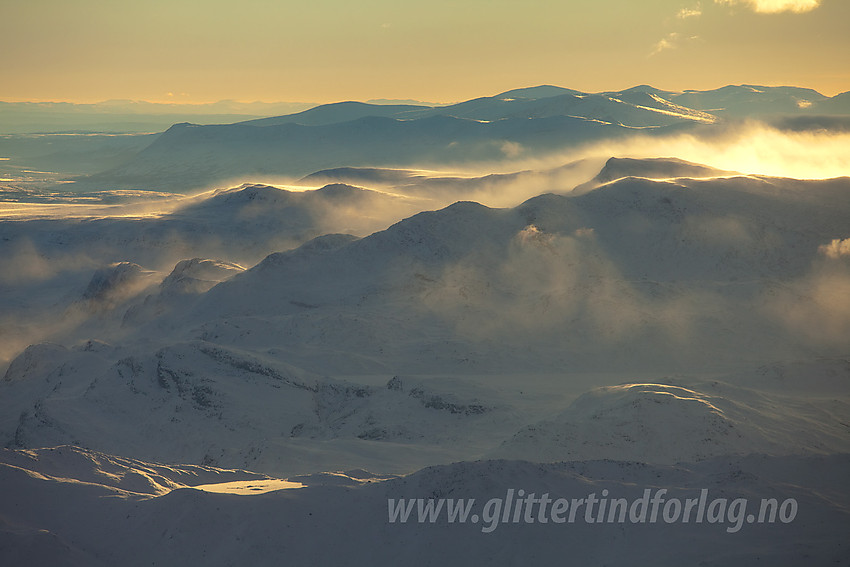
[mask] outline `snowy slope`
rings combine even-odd
[[[544,459],[613,457],[624,454],[659,464],[749,451],[775,454],[846,451],[847,379],[839,364],[827,400],[800,401],[753,378],[753,367],[821,356],[845,358],[850,316],[840,298],[850,279],[842,243],[850,233],[847,179],[812,181],[748,177],[649,179],[623,176],[591,191],[541,195],[507,210],[466,202],[415,215],[368,236],[324,235],[290,251],[272,253],[249,269],[204,259],[178,263],[162,283],[58,336],[61,345],[34,345],[12,362],[0,387],[3,418],[0,434],[11,447],[34,447],[77,442],[95,449],[166,461],[205,462],[272,473],[317,472],[331,465],[402,473],[429,464],[492,454]],[[184,214],[221,218],[259,203],[259,210],[284,211],[299,200],[361,198],[365,190],[334,184],[318,191],[294,194],[259,185],[224,191],[184,209]],[[669,160],[619,163],[619,172],[706,172],[700,165]],[[558,396],[547,396],[546,382],[532,376],[546,373],[562,377]],[[733,376],[721,387],[697,378],[708,371]],[[576,381],[580,371],[613,372],[593,382]],[[528,376],[522,384],[506,388],[498,376]],[[568,404],[585,392],[585,403],[592,409],[578,410]],[[94,279],[119,286],[124,280],[116,274]],[[672,370],[691,375],[682,383],[666,378]],[[664,433],[686,431],[685,435],[658,444]],[[593,389],[627,382],[648,387]],[[587,443],[581,451],[570,442],[577,437]],[[811,379],[798,369],[794,382]]]
[[[29,565],[270,564],[283,560],[295,565],[439,564],[443,565],[548,563],[570,560],[588,564],[650,562],[655,565],[750,565],[759,562],[781,565],[845,563],[849,556],[842,539],[850,523],[844,480],[849,470],[846,456],[806,458],[773,458],[760,456],[717,459],[690,466],[653,466],[621,461],[594,461],[542,465],[513,461],[482,461],[429,468],[404,478],[386,479],[355,471],[311,480],[307,487],[252,495],[219,494],[183,488],[159,496],[113,488],[115,476],[157,475],[175,488],[210,476],[248,478],[250,473],[194,467],[164,467],[65,447],[25,454],[3,450],[0,474],[9,496],[1,501],[3,558],[25,560]],[[663,487],[665,500],[696,498],[704,488],[709,499],[727,498],[720,520],[664,524],[660,508],[656,523],[586,522],[582,509],[572,522],[527,523],[521,512],[518,523],[501,522],[485,534],[484,505],[490,498],[506,498],[508,489],[551,498],[626,498],[630,503]],[[482,517],[449,523],[444,510],[435,523],[405,522],[388,522],[388,500],[401,498],[474,498],[473,508]],[[737,498],[747,499],[745,511],[755,515],[762,498],[795,499],[798,511],[791,522],[749,523],[728,503]],[[64,460],[66,478],[55,478],[41,459],[55,465]]]
[[[841,281],[847,267],[820,252],[822,247],[849,233],[846,180],[815,182],[737,178],[702,181],[663,182],[626,178],[577,197],[552,195],[537,197],[514,209],[500,210],[462,202],[437,212],[422,213],[371,236],[318,254],[308,249],[273,255],[248,272],[213,290],[189,313],[176,316],[186,323],[217,329],[220,319],[260,313],[282,317],[279,323],[322,338],[318,328],[330,313],[342,313],[370,329],[370,336],[356,334],[349,339],[351,351],[385,358],[409,361],[407,346],[435,316],[466,344],[470,354],[491,340],[533,349],[544,368],[566,356],[579,364],[597,350],[611,365],[616,363],[605,352],[614,343],[624,349],[623,364],[654,358],[676,364],[692,355],[705,362],[719,356],[732,360],[751,351],[756,359],[770,351],[774,357],[789,348],[801,354],[816,346],[798,334],[800,329],[781,325],[771,307],[777,295],[801,291],[801,304],[816,310],[820,297],[816,282],[835,276]],[[332,331],[324,345],[347,348]],[[536,355],[521,355],[521,366]],[[512,337],[519,324],[523,330],[522,337]],[[760,211],[745,217],[740,210]]]
[[[428,199],[432,202],[432,208],[448,205],[457,201],[474,201],[493,207],[512,207],[544,192],[560,192],[568,190],[585,181],[599,171],[599,167],[605,162],[604,158],[581,158],[559,166],[494,173],[483,175],[460,171],[440,171],[416,169],[345,167],[318,171],[302,178],[298,183],[310,185],[330,183],[349,183],[391,192],[396,194]]]
[[[594,189],[605,183],[628,177],[639,177],[653,179],[696,178],[706,178],[737,175],[735,172],[719,170],[714,168],[674,158],[661,158],[641,159],[613,157],[607,160],[605,164],[598,174],[590,180],[577,186],[574,191],[581,193]]]
[[[122,302],[137,296],[144,299],[146,287],[160,283],[181,261],[198,258],[250,266],[272,252],[289,249],[321,234],[339,232],[367,235],[425,207],[428,200],[336,184],[314,190],[288,190],[270,186],[248,184],[205,194],[190,198],[175,196],[158,200],[105,205],[54,204],[49,206],[21,204],[17,217],[0,223],[0,257],[4,258],[0,281],[3,297],[0,315],[0,360],[36,341],[63,340],[94,313],[105,315],[104,307],[128,309]],[[113,264],[137,264],[139,285],[127,285],[110,302],[92,301],[98,290],[89,287],[98,270],[113,270]],[[162,310],[165,305],[154,305],[153,311]],[[211,286],[203,283],[203,292]],[[101,328],[98,333],[112,333]]]
[[[621,93],[590,94],[554,86],[541,86],[509,91],[493,96],[487,96],[445,106],[433,107],[406,105],[373,105],[350,101],[319,106],[303,112],[285,116],[249,121],[244,123],[257,126],[267,126],[291,123],[305,125],[325,125],[345,122],[369,116],[376,116],[407,120],[435,116],[447,116],[477,120],[491,121],[515,117],[536,118],[556,116],[573,116],[636,127],[668,125],[672,123],[691,120],[713,122],[715,117],[671,103],[655,94],[640,93],[633,91]]]
[[[484,97],[433,110],[431,113],[475,120],[492,121],[523,117],[528,118],[543,118],[559,116],[573,116],[604,123],[620,125],[633,128],[654,128],[686,122],[700,122],[711,123],[716,120],[712,115],[691,110],[650,96],[634,97],[634,102],[622,100],[606,94],[565,94],[540,98]]]
[[[703,91],[687,90],[672,97],[672,101],[680,105],[709,112],[732,116],[747,116],[751,117],[764,115],[796,113],[806,109],[808,104],[824,101],[827,97],[811,89],[792,87],[773,87],[754,85],[729,85],[718,89]]]
[[[2,384],[5,416],[0,425],[7,446],[36,447],[75,443],[109,452],[124,450],[145,459],[251,469],[274,475],[313,473],[337,467],[404,473],[430,464],[487,457],[543,462],[607,458],[666,464],[732,454],[826,454],[850,452],[846,415],[850,414],[850,379],[846,360],[796,365],[797,385],[822,381],[817,394],[804,399],[759,381],[761,370],[739,371],[716,380],[646,373],[645,382],[628,383],[629,373],[593,376],[591,384],[612,384],[591,389],[585,378],[565,372],[551,380],[533,375],[435,377],[408,375],[390,378],[351,377],[344,380],[320,376],[278,361],[281,351],[254,352],[199,341],[160,348],[155,352],[92,341],[72,350],[56,345],[32,346],[10,366]],[[242,320],[232,330],[249,332]],[[733,385],[732,380],[749,383],[747,387]]]
[[[286,189],[265,185],[244,184],[237,187],[208,192],[189,198],[174,196],[159,201],[86,207],[54,205],[49,211],[37,206],[23,207],[15,222],[0,223],[0,249],[9,263],[3,279],[8,282],[34,280],[53,273],[120,262],[133,262],[152,269],[170,270],[177,261],[193,257],[215,257],[251,265],[272,252],[291,248],[327,232],[348,232],[365,236],[427,206],[427,199],[388,194],[340,184],[333,184],[317,189]]]
[[[22,409],[18,414],[4,414],[2,428],[9,446],[34,447],[76,443],[110,452],[128,451],[143,458],[169,462],[187,462],[246,467],[281,474],[311,473],[341,466],[404,473],[432,463],[462,459],[490,447],[490,436],[507,437],[526,421],[505,395],[483,385],[431,378],[401,377],[377,385],[324,377],[278,362],[272,352],[261,354],[199,341],[160,348],[152,354],[143,347],[120,347],[92,341],[70,350],[58,345],[32,345],[10,367],[3,380],[4,405]]]
[[[839,133],[843,118],[815,113],[843,103],[804,89],[733,86],[714,91],[675,93],[644,86],[592,95],[551,86],[531,87],[443,107],[341,103],[259,122],[205,127],[178,124],[124,166],[69,187],[102,187],[100,194],[37,191],[36,185],[4,188],[0,232],[0,445],[0,565],[270,564],[655,564],[660,565],[845,564],[850,511],[846,487],[850,428],[850,177],[815,180],[746,175],[668,156],[636,160],[649,152],[606,142],[642,131],[638,144],[655,147],[656,134],[712,152],[741,131],[738,117],[769,113],[784,132],[766,131],[794,147],[821,123]],[[708,489],[715,498],[797,500],[795,520],[761,524],[744,516],[684,523],[502,521],[493,534],[479,521],[388,522],[388,498],[476,498],[479,506],[511,489],[574,499],[604,495],[638,499],[646,488],[687,500]],[[136,202],[118,188],[214,189],[189,197],[164,193]],[[604,141],[565,156],[551,151]]]
[[[578,398],[566,410],[550,419],[525,428],[488,455],[492,457],[542,461],[561,461],[596,459],[618,459],[667,464],[685,461],[699,461],[722,455],[743,455],[757,452],[769,454],[850,453],[850,428],[834,416],[850,415],[850,401],[846,396],[850,375],[844,375],[844,383],[831,393],[843,396],[803,400],[766,392],[740,388],[720,381],[696,382],[674,380],[659,384],[627,384],[596,389]]]
[[[825,281],[843,282],[844,262],[823,252],[830,243],[848,237],[846,180],[810,181],[739,177],[702,180],[655,181],[626,177],[584,194],[551,195],[534,198],[510,211],[462,203],[436,212],[417,215],[360,241],[308,248],[289,254],[275,254],[230,284],[212,290],[191,313],[176,313],[171,328],[193,327],[191,338],[216,334],[222,317],[262,315],[277,318],[270,328],[293,328],[291,347],[311,335],[327,346],[339,335],[321,328],[338,316],[356,327],[370,326],[373,343],[358,333],[334,349],[392,360],[392,350],[420,340],[422,327],[437,322],[440,334],[455,333],[448,345],[460,340],[470,354],[479,348],[468,343],[503,338],[517,323],[529,319],[532,341],[544,340],[543,348],[555,348],[576,355],[608,347],[598,337],[616,339],[626,331],[639,330],[624,358],[658,355],[677,364],[679,349],[644,348],[689,329],[707,341],[706,358],[729,346],[735,352],[775,343],[775,354],[794,344],[810,348],[809,340],[777,322],[776,299],[796,295],[802,310],[794,319],[816,316]],[[234,227],[235,239],[278,227],[275,219],[298,209],[298,198],[346,195],[386,196],[339,186],[315,192],[291,193],[257,186],[224,193],[185,210],[185,218],[217,219]],[[632,161],[621,173],[661,171],[661,175],[713,171],[693,165]],[[843,315],[838,311],[835,343],[840,344]],[[279,228],[290,231],[304,215],[293,212],[293,221]],[[551,353],[540,362],[544,368],[552,365]],[[569,327],[566,341],[552,341]],[[179,226],[180,215],[174,214],[169,226]],[[286,346],[276,337],[265,345]],[[397,351],[399,362],[411,352]],[[270,214],[254,218],[253,209]]]

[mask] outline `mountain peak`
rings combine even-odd
[[[534,100],[569,94],[576,95],[585,94],[580,91],[551,85],[542,85],[538,86],[515,89],[498,94],[493,98],[505,98],[528,99]]]

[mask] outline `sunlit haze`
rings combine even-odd
[[[850,36],[850,0],[360,0],[240,0],[0,0],[0,489],[0,566],[224,565],[621,565],[749,567],[850,564]]]

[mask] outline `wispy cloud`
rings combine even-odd
[[[776,13],[785,12],[804,13],[815,9],[819,7],[821,0],[715,0],[716,4],[737,5],[744,5],[750,8],[757,13]]]
[[[671,32],[657,43],[654,48],[650,55],[655,55],[663,51],[671,49],[675,49],[678,45],[678,42],[681,35],[677,32]]]
[[[666,36],[656,43],[649,55],[653,56],[664,51],[669,50],[677,49],[686,41],[691,41],[699,39],[699,36],[685,36],[678,32],[670,32]]]
[[[678,12],[676,18],[682,20],[702,16],[701,4],[698,2],[694,7],[690,8],[683,8]]]
[[[686,36],[678,31],[674,31],[669,33],[656,43],[649,55],[651,57],[663,51],[676,49],[680,47],[684,40],[693,40],[698,39],[698,36]],[[700,17],[702,14],[702,5],[699,1],[690,7],[683,7],[675,14],[676,28],[682,21]],[[671,23],[672,18],[667,18],[664,23]]]

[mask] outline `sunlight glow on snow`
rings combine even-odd
[[[661,156],[671,156],[725,170],[736,171],[746,174],[803,179],[826,179],[847,176],[847,165],[850,161],[850,133],[785,132],[760,124],[752,124],[710,137],[699,138],[688,134],[660,138],[636,137],[628,140],[590,145],[577,155],[571,157],[611,156],[645,158]]]
[[[208,492],[224,494],[255,495],[264,494],[272,491],[288,489],[297,489],[305,486],[301,483],[277,479],[269,479],[260,481],[256,480],[246,481],[239,481],[201,485],[189,487],[198,490]]]

